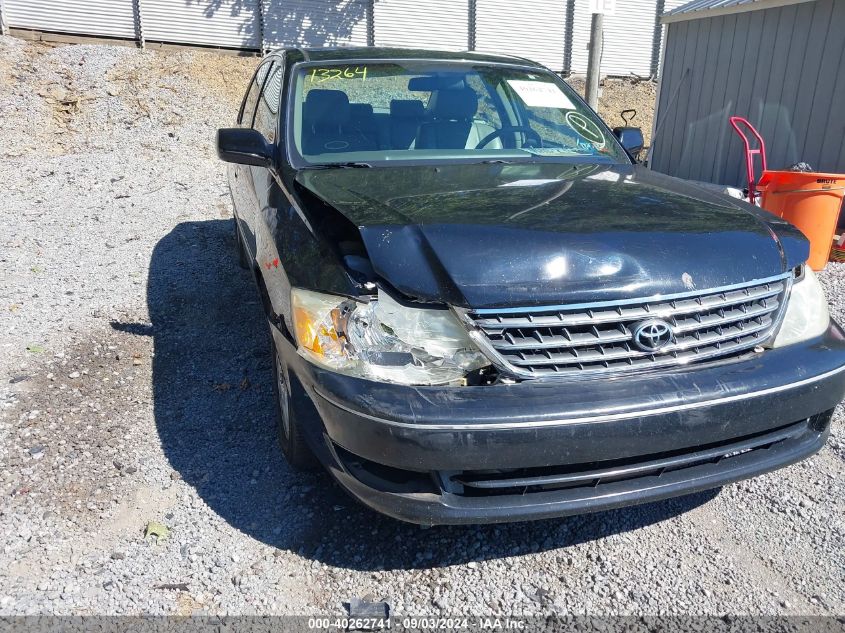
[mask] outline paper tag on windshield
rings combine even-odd
[[[503,183],[497,186],[502,187],[523,187],[540,186],[548,184],[561,182],[557,179],[522,179],[519,180]]]
[[[556,108],[574,110],[575,106],[563,91],[556,85],[550,82],[538,81],[516,80],[508,80],[507,82],[517,93],[526,105],[530,107]]]

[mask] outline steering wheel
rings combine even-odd
[[[475,148],[476,149],[482,149],[492,141],[493,139],[501,137],[508,133],[515,132],[521,132],[525,133],[527,142],[529,137],[536,141],[536,146],[542,147],[542,139],[536,131],[527,126],[510,126],[496,130],[489,134],[479,141]],[[522,146],[526,146],[524,142]]]

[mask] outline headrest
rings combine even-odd
[[[469,88],[445,90],[439,90],[432,95],[432,101],[429,109],[431,113],[435,118],[451,120],[464,120],[472,118],[476,113],[478,105],[478,98],[475,92]]]
[[[374,113],[373,105],[365,103],[350,103],[350,109],[351,117],[354,119],[364,119],[372,117]]]
[[[392,117],[409,118],[423,118],[425,108],[423,102],[418,100],[399,100],[393,99],[390,103],[390,114]]]
[[[342,91],[336,90],[312,89],[308,94],[303,109],[303,118],[307,118],[309,124],[316,127],[337,126],[347,123],[351,115],[351,110],[347,94]]]

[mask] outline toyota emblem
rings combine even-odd
[[[659,319],[650,319],[638,323],[634,326],[633,333],[633,342],[640,350],[651,353],[656,352],[664,347],[673,340],[673,335],[671,327],[666,321]]]

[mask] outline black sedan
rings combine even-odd
[[[755,207],[651,171],[635,162],[643,135],[633,127],[610,130],[564,81],[549,71],[523,59],[475,54],[371,49],[276,50],[263,59],[246,93],[236,127],[218,131],[218,154],[228,163],[240,260],[254,275],[273,338],[280,446],[294,468],[322,463],[348,492],[372,508],[407,521],[428,524],[523,520],[595,511],[717,487],[797,462],[819,450],[826,440],[833,409],[845,394],[845,341],[808,266],[808,242],[793,226]]]

